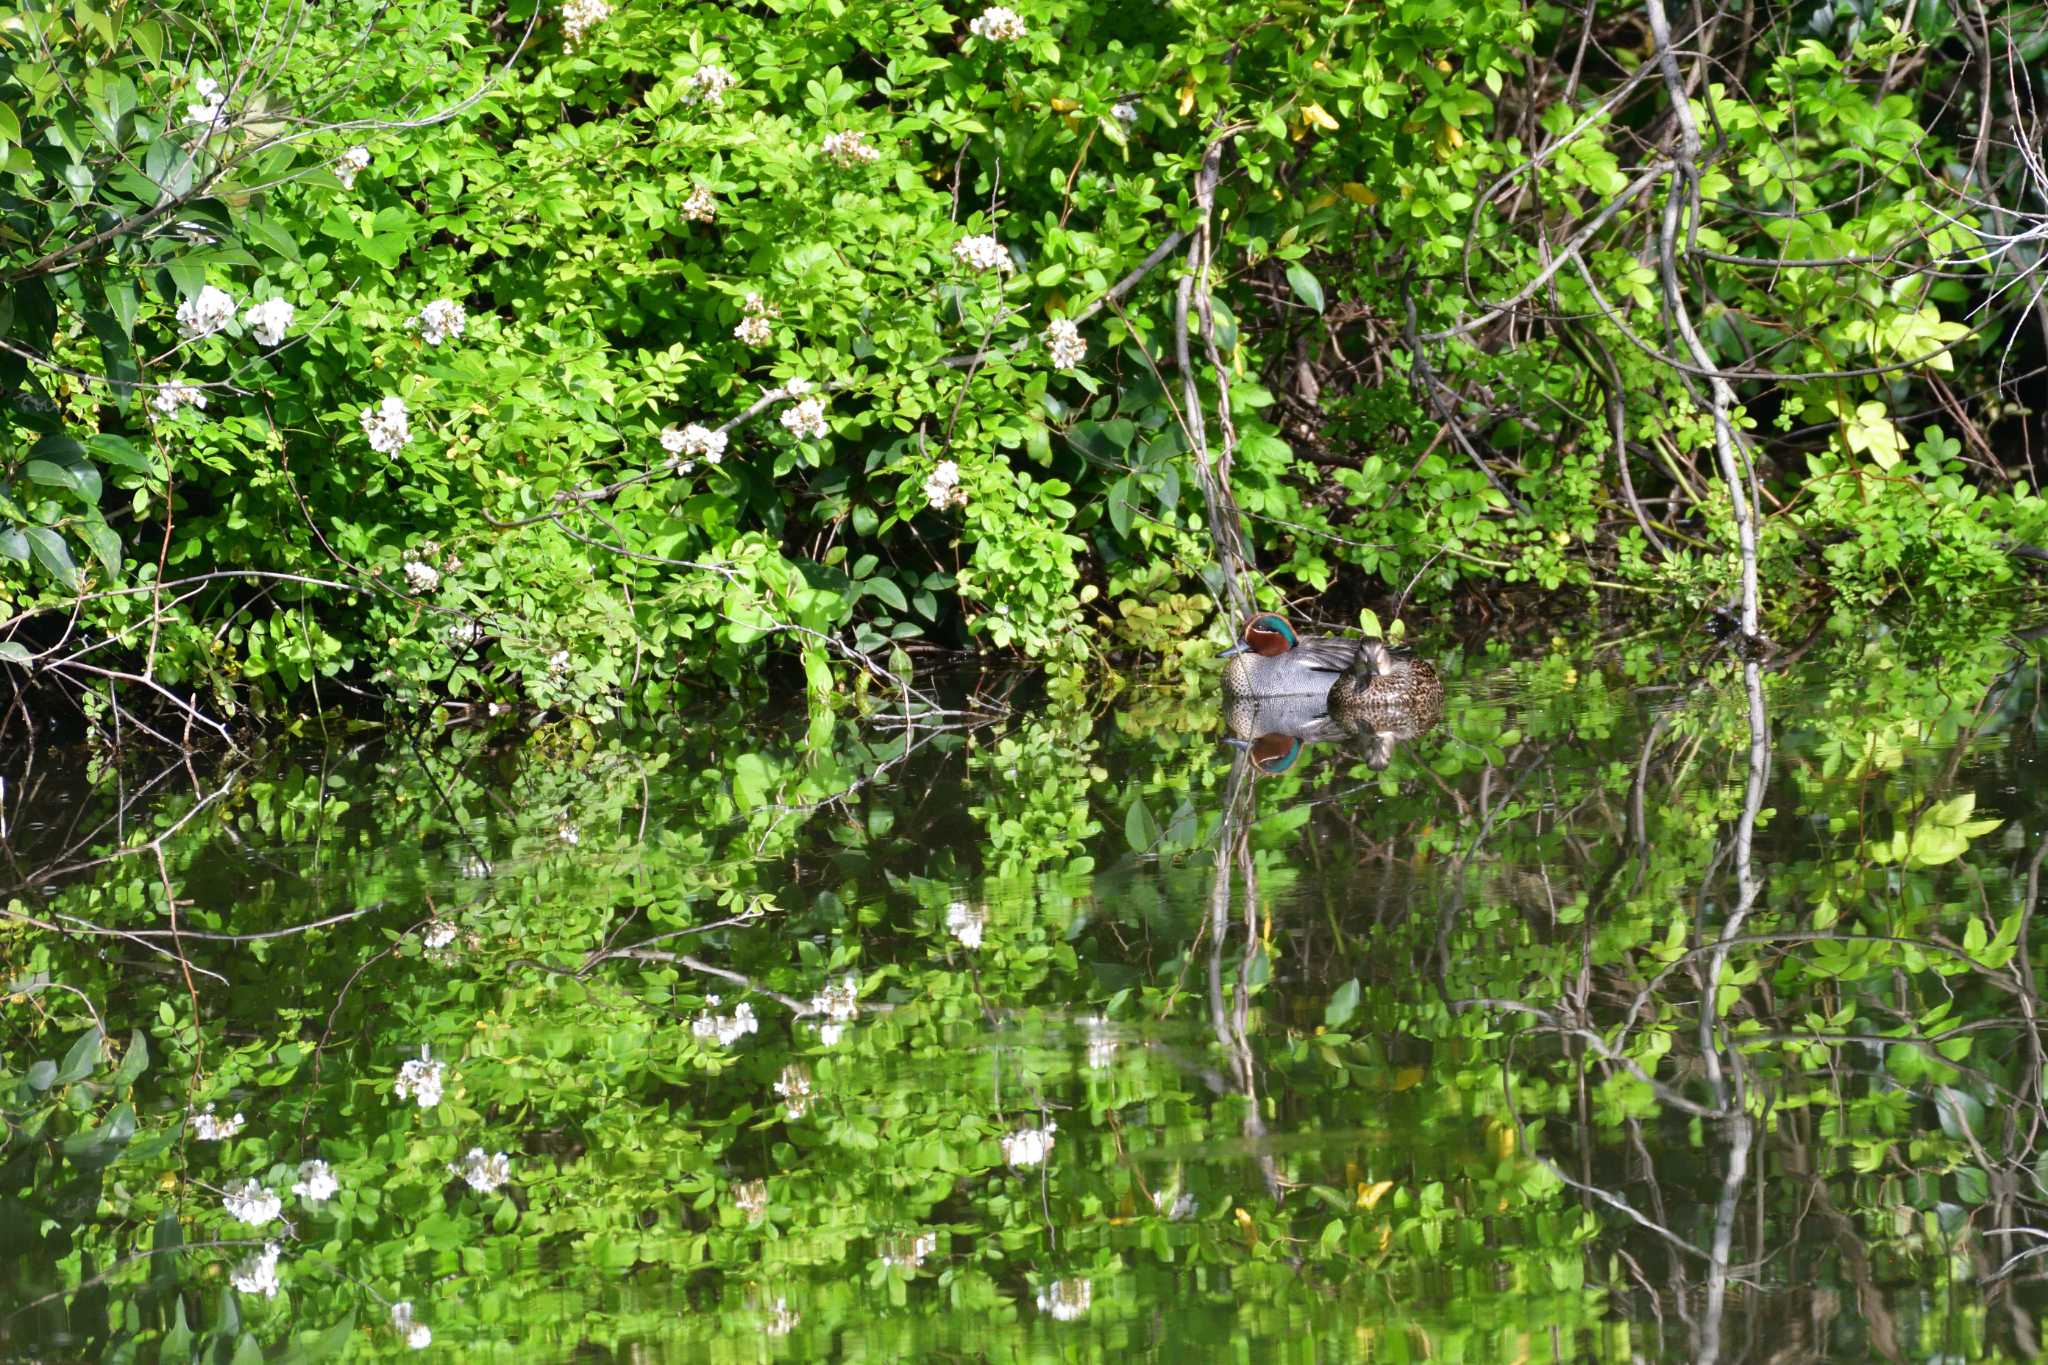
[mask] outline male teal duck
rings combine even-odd
[[[1275,775],[1292,770],[1309,745],[1320,742],[1342,742],[1350,737],[1351,731],[1327,712],[1326,695],[1305,694],[1264,697],[1236,695],[1225,698],[1226,743],[1247,751],[1252,770],[1258,775]]]
[[[1262,612],[1247,623],[1241,641],[1223,656],[1227,661],[1223,680],[1226,697],[1246,698],[1313,695],[1326,696],[1335,681],[1353,664],[1358,645],[1355,640],[1333,637],[1300,638],[1283,616]]]
[[[1374,771],[1386,769],[1399,741],[1413,739],[1438,725],[1443,715],[1444,688],[1439,675],[1427,661],[1395,655],[1382,640],[1366,640],[1357,645],[1355,659],[1329,690],[1328,712],[1351,733],[1367,740],[1366,759]]]

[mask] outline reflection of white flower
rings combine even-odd
[[[946,928],[962,945],[970,950],[977,950],[981,945],[987,916],[985,911],[977,910],[963,901],[953,901],[948,908],[946,918]]]
[[[183,301],[176,310],[176,318],[181,334],[190,340],[214,334],[227,326],[234,319],[235,305],[232,296],[217,286],[206,285],[194,296]]]
[[[377,405],[362,409],[360,423],[373,451],[392,455],[410,443],[409,412],[403,400],[396,396],[387,396]]]
[[[1056,1123],[1048,1121],[1043,1128],[1024,1128],[1003,1136],[1001,1142],[1005,1159],[1013,1168],[1023,1168],[1040,1165],[1045,1161],[1055,1144]]]
[[[439,570],[423,561],[414,560],[403,563],[403,572],[409,586],[414,593],[419,594],[431,593],[440,586],[441,576]]]
[[[765,1315],[762,1328],[765,1334],[772,1337],[787,1336],[801,1320],[801,1315],[789,1307],[785,1298],[778,1296]]]
[[[1044,330],[1043,338],[1055,368],[1067,369],[1078,366],[1085,358],[1087,347],[1080,335],[1078,326],[1073,320],[1053,319]]]
[[[606,0],[566,0],[560,11],[566,47],[573,49],[589,31],[609,17],[612,9]]]
[[[812,1078],[808,1069],[800,1064],[792,1063],[783,1069],[773,1087],[776,1094],[784,1099],[786,1116],[791,1122],[800,1119],[810,1111],[813,1095]]]
[[[299,1167],[299,1178],[291,1188],[292,1193],[308,1203],[323,1203],[339,1191],[339,1183],[327,1161],[315,1159],[301,1163]]]
[[[424,305],[418,314],[407,320],[406,327],[418,332],[426,344],[437,347],[446,341],[460,338],[466,330],[467,312],[460,302],[444,298],[437,298]]]
[[[240,1132],[246,1123],[244,1115],[238,1112],[227,1118],[218,1117],[215,1113],[213,1104],[208,1104],[203,1111],[192,1116],[190,1123],[196,1138],[206,1141],[220,1141],[234,1136]]]
[[[409,1347],[416,1350],[424,1349],[432,1344],[431,1328],[415,1319],[411,1300],[401,1300],[391,1304],[391,1317],[393,1326],[405,1339]]]
[[[1026,36],[1027,28],[1023,19],[1013,10],[1005,6],[991,6],[969,24],[970,32],[975,36],[991,42],[1005,43],[1018,41]]]
[[[240,1222],[259,1228],[279,1218],[282,1210],[282,1199],[253,1178],[228,1188],[223,1199],[223,1205],[229,1216]]]
[[[1010,254],[995,236],[987,234],[966,236],[954,245],[953,252],[956,260],[974,270],[1007,273],[1014,268]]]
[[[259,344],[266,347],[275,347],[281,344],[295,315],[294,306],[282,298],[273,298],[251,305],[243,315],[244,325]]]
[[[179,382],[166,383],[157,389],[151,400],[152,407],[159,413],[168,416],[174,416],[183,408],[195,408],[203,411],[207,405],[207,397],[203,389]]]
[[[509,1181],[509,1158],[503,1151],[487,1155],[481,1147],[473,1147],[460,1163],[451,1163],[450,1170],[459,1175],[474,1190],[482,1194],[490,1194]]]
[[[925,1258],[936,1248],[936,1235],[926,1232],[895,1237],[884,1242],[879,1258],[885,1267],[904,1269],[913,1273],[920,1269]]]
[[[1087,1035],[1086,1066],[1091,1069],[1106,1069],[1113,1061],[1119,1046],[1118,1040],[1111,1034],[1107,1020],[1103,1016],[1095,1015],[1084,1018],[1083,1022]]]
[[[842,169],[873,163],[880,155],[879,150],[867,142],[865,131],[856,129],[827,133],[823,140],[821,151],[824,158]]]
[[[280,1288],[276,1272],[281,1250],[278,1243],[266,1242],[260,1251],[245,1259],[230,1275],[231,1286],[241,1293],[274,1298]]]
[[[333,171],[345,189],[352,190],[358,175],[369,167],[371,158],[368,148],[362,145],[353,145],[344,150],[333,163]]]
[[[748,1217],[749,1221],[757,1221],[764,1216],[768,1202],[768,1194],[764,1180],[755,1179],[736,1183],[731,1188],[731,1197],[734,1205]]]
[[[1092,1299],[1092,1286],[1089,1278],[1073,1277],[1052,1281],[1037,1295],[1037,1307],[1058,1322],[1074,1321],[1088,1312]]]
[[[420,1057],[406,1062],[401,1066],[394,1092],[400,1100],[415,1099],[420,1108],[427,1109],[438,1105],[442,1097],[445,1078],[445,1067],[443,1063],[433,1060],[428,1047],[423,1045],[420,1050]]]

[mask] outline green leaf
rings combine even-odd
[[[91,1027],[78,1039],[67,1053],[56,1079],[57,1084],[68,1084],[88,1078],[100,1065],[103,1034],[98,1026]]]
[[[1360,1001],[1361,991],[1360,982],[1354,977],[1341,984],[1327,1002],[1324,1017],[1325,1026],[1332,1029],[1340,1028],[1347,1024],[1356,1012]]]
[[[30,559],[30,545],[24,533],[20,528],[7,528],[0,531],[0,555],[24,563]]]
[[[866,580],[862,585],[862,590],[865,595],[879,598],[900,612],[909,610],[908,601],[900,586],[886,576]]]
[[[302,1336],[280,1357],[280,1361],[292,1365],[311,1365],[316,1362],[338,1358],[346,1352],[354,1335],[356,1319],[351,1311],[321,1333]]]
[[[82,585],[82,577],[63,539],[57,532],[46,527],[32,527],[24,530],[34,557],[42,569],[65,588],[75,591]]]
[[[33,659],[33,654],[27,647],[16,641],[0,641],[0,659],[22,665],[29,665]]]
[[[1306,266],[1298,263],[1289,266],[1286,271],[1287,278],[1295,293],[1301,300],[1320,314],[1325,313],[1325,297],[1319,280]]]
[[[1134,851],[1142,853],[1150,852],[1160,841],[1162,829],[1141,795],[1134,799],[1127,813],[1125,832],[1130,846]]]

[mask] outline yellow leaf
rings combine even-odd
[[[1376,205],[1379,201],[1378,196],[1369,188],[1358,182],[1346,182],[1339,187],[1342,194],[1356,203],[1369,207]]]
[[[1356,1207],[1371,1210],[1395,1185],[1391,1180],[1382,1180],[1369,1186],[1360,1183],[1357,1194]]]
[[[1517,1135],[1514,1127],[1504,1124],[1495,1123],[1489,1125],[1490,1131],[1489,1135],[1495,1156],[1499,1160],[1506,1160],[1514,1155],[1517,1147]]]
[[[1184,116],[1191,112],[1195,104],[1196,92],[1196,85],[1194,79],[1192,75],[1180,91],[1178,109],[1180,114]]]
[[[1050,102],[1051,107],[1054,111],[1062,113],[1073,111],[1079,107],[1078,101],[1059,97],[1054,97]]]
[[[1309,207],[1313,210],[1318,210],[1329,207],[1335,203],[1337,196],[1332,194],[1322,194],[1310,201]]]
[[[1311,103],[1302,107],[1301,113],[1304,123],[1328,132],[1337,131],[1340,125],[1319,103]]]
[[[1399,1068],[1395,1073],[1391,1088],[1397,1092],[1412,1088],[1420,1082],[1424,1074],[1424,1068],[1417,1066]]]
[[[1446,122],[1439,136],[1439,141],[1444,145],[1453,150],[1462,147],[1465,139],[1457,127]]]

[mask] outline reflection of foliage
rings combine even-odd
[[[1229,760],[1205,717],[1099,727],[1066,710],[923,751],[849,792],[901,743],[738,748],[708,725],[638,744],[550,734],[508,752],[467,733],[376,757],[264,763],[211,797],[167,795],[90,835],[113,779],[79,798],[87,846],[28,866],[112,856],[44,896],[15,893],[0,933],[8,982],[0,1237],[6,1349],[31,1355],[251,1353],[281,1346],[403,1354],[388,1305],[408,1299],[441,1346],[544,1354],[664,1343],[695,1356],[753,1356],[765,1331],[820,1356],[856,1332],[868,1353],[1021,1353],[1056,1341],[1108,1360],[1158,1346],[1144,1322],[1169,1302],[1168,1345],[1313,1334],[1368,1354],[1423,1335],[1436,1356],[1500,1359],[1555,1328],[1592,1358],[1689,1353],[1674,1313],[1659,1347],[1647,1299],[1698,1285],[1723,1137],[1700,1123],[1702,957],[1728,889],[1724,832],[1740,803],[1741,698],[1709,681],[1675,687],[1630,649],[1462,663],[1447,725],[1378,774],[1343,752],[1257,785],[1247,853],[1261,896],[1231,903],[1222,990],[1243,1000],[1258,1099],[1235,1087],[1208,996],[1215,833]],[[1817,652],[1769,682],[1779,737],[1760,848],[1766,891],[1722,969],[1717,999],[1763,1130],[1741,1240],[1775,1256],[1741,1294],[1825,1341],[1887,1318],[1885,1287],[1926,1296],[1955,1327],[1933,1344],[1975,1358],[2005,1339],[1971,1284],[2029,1245],[1990,1231],[2038,1220],[2038,1055],[2025,1019],[2039,950],[2024,937],[2030,800],[1996,779],[2000,753],[2032,752],[2031,689],[1996,642],[1952,640],[1937,678],[1877,638]],[[318,1208],[286,1196],[289,1232],[230,1223],[219,1190],[250,1177],[282,1193],[312,1157],[332,1162],[341,1190]],[[227,1272],[268,1236],[283,1243],[277,1301],[227,1290]],[[424,1048],[445,1065],[446,1096],[427,1110],[393,1096],[399,1066]],[[1007,1165],[1001,1138],[1052,1121],[1057,1139],[1043,1166]],[[510,1183],[478,1190],[458,1173],[471,1149],[510,1154]],[[815,997],[852,976],[860,1006],[836,1043]],[[745,1003],[760,1029],[724,1045],[691,1025]],[[201,1141],[185,1119],[207,1103],[248,1123],[225,1142]],[[1599,1326],[1615,1313],[1637,1320],[1632,1346]]]

